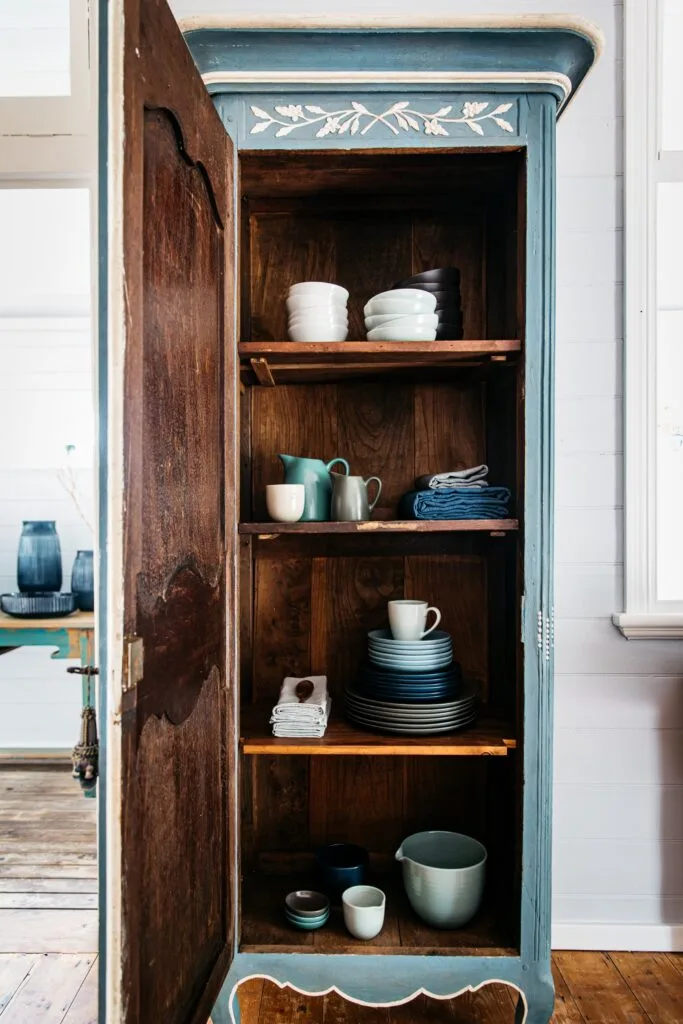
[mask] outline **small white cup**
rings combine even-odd
[[[344,922],[347,929],[354,937],[360,940],[370,940],[379,934],[382,929],[385,915],[386,899],[384,892],[377,888],[365,885],[358,885],[346,889],[342,895],[342,901]]]
[[[299,521],[304,511],[305,497],[305,486],[301,484],[271,484],[266,486],[266,499],[267,509],[271,519],[278,522],[291,523]]]
[[[420,640],[435,629],[441,620],[441,614],[438,608],[427,605],[426,601],[410,600],[395,600],[388,602],[388,615],[392,636],[395,640],[412,641]],[[436,617],[434,622],[429,628],[425,630],[427,616],[430,611],[434,612]]]

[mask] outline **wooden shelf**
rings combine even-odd
[[[244,754],[258,755],[365,756],[406,756],[505,756],[517,746],[512,727],[505,723],[481,720],[471,727],[457,733],[424,737],[408,737],[378,734],[358,729],[342,718],[333,718],[330,722],[325,736],[321,739],[277,738],[272,735],[269,721],[270,708],[247,706],[242,709],[241,747]]]
[[[250,372],[258,383],[268,386],[295,381],[338,380],[347,377],[396,369],[434,369],[458,365],[479,365],[489,362],[504,362],[521,351],[521,342],[517,340],[471,340],[422,342],[382,342],[362,341],[298,343],[289,341],[279,342],[244,342],[237,347],[244,371]]]
[[[238,529],[240,534],[274,535],[279,534],[299,535],[314,534],[320,535],[331,534],[367,534],[411,533],[478,532],[502,533],[519,530],[519,523],[517,519],[485,520],[373,520],[362,522],[325,522],[281,523],[273,522],[251,523],[240,523]]]
[[[287,923],[283,913],[284,899],[288,892],[303,888],[316,888],[314,867],[308,873],[289,875],[270,875],[255,873],[244,878],[242,889],[242,919],[240,951],[249,953],[396,954],[400,955],[495,956],[519,955],[513,944],[512,930],[499,901],[490,900],[465,928],[454,930],[433,929],[419,919],[412,910],[405,895],[400,877],[395,872],[385,875],[370,874],[369,883],[378,885],[388,895],[384,927],[374,940],[357,942],[344,927],[341,908],[332,906],[329,922],[316,932],[302,932]]]

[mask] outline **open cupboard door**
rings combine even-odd
[[[233,954],[235,899],[233,812],[236,786],[233,637],[235,521],[234,273],[233,149],[165,0],[101,0],[103,52],[108,58],[108,85],[101,96],[103,212],[100,225],[102,310],[100,374],[102,445],[101,504],[103,595],[100,613],[107,632],[103,650],[107,733],[104,891],[101,896],[105,966],[99,1019],[108,1024],[205,1024]]]

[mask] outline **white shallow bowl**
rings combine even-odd
[[[424,326],[432,328],[438,327],[439,318],[437,313],[428,313],[426,314],[397,314],[373,315],[365,317],[365,324],[366,330],[370,330],[386,326],[398,320],[402,320],[409,319],[411,326]]]
[[[290,340],[297,342],[340,342],[345,341],[348,335],[348,326],[336,326],[332,324],[328,324],[323,326],[311,326],[307,324],[303,324],[295,327],[290,326],[288,330]]]
[[[411,328],[405,325],[401,320],[393,324],[372,330],[367,333],[367,339],[371,341],[403,341],[407,342],[416,341],[434,341],[436,337],[436,328],[416,327]]]
[[[288,324],[290,328],[295,328],[309,326],[325,328],[329,328],[330,326],[339,328],[344,327],[348,327],[348,317],[341,315],[324,315],[316,313],[310,315],[302,314],[289,317]]]
[[[348,290],[338,285],[332,283],[307,281],[295,284],[290,287],[288,293],[289,296],[334,296],[337,300],[346,302],[349,298],[349,294]]]
[[[310,310],[331,311],[338,311],[347,312],[347,306],[346,302],[341,300],[332,298],[328,299],[311,296],[294,296],[286,298],[286,307],[289,314]]]
[[[364,316],[387,315],[418,315],[434,313],[436,306],[436,295],[422,291],[421,295],[426,297],[426,301],[420,298],[392,298],[392,293],[388,293],[389,297],[374,297],[364,307]]]
[[[423,289],[411,288],[403,288],[399,289],[393,289],[378,293],[370,300],[391,298],[403,300],[404,299],[414,300],[418,298],[424,298],[425,295],[429,295],[432,293],[426,293]]]

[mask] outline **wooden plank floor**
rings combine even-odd
[[[96,801],[84,799],[66,768],[25,770],[13,766],[0,768],[0,1024],[97,1024],[97,954]],[[683,955],[557,952],[553,958],[557,997],[554,1024],[683,1024]],[[421,998],[397,1008],[377,1009],[358,1007],[333,994],[314,1000],[259,980],[241,986],[242,1024],[440,1024],[511,1024],[514,1020],[514,995],[506,986],[494,985],[454,1000],[440,1001]]]
[[[67,765],[48,769],[25,770],[14,765],[0,767],[0,1024],[97,1024],[97,925],[96,801],[84,798]]]

